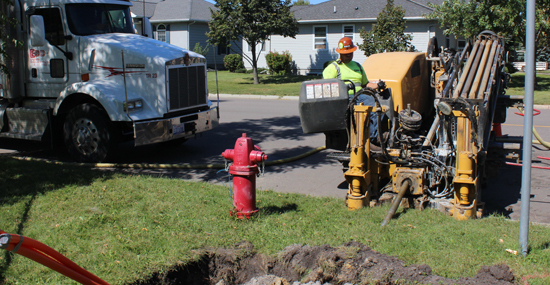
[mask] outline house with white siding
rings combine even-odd
[[[338,42],[343,36],[348,36],[356,43],[362,43],[359,33],[360,29],[370,30],[376,22],[377,16],[384,8],[388,1],[382,0],[333,0],[314,5],[296,6],[292,8],[299,25],[299,31],[295,39],[275,35],[265,42],[263,52],[275,51],[280,52],[289,51],[293,58],[298,74],[321,73],[325,62],[336,59],[340,56],[334,51]],[[431,37],[436,36],[440,46],[457,47],[457,41],[453,37],[449,38],[444,36],[436,21],[426,19],[425,15],[431,13],[432,9],[428,6],[428,2],[439,4],[444,0],[395,0],[394,5],[403,7],[405,11],[406,28],[405,33],[413,35],[412,43],[418,51],[427,51],[428,43]],[[367,58],[362,51],[358,50],[354,54],[354,60],[361,63]],[[260,56],[257,67],[266,67],[265,57]],[[250,48],[245,48],[243,52],[249,52]],[[252,67],[245,62],[247,69]]]
[[[339,40],[344,36],[352,38],[355,43],[363,43],[359,33],[361,29],[370,30],[386,4],[387,0],[331,0],[320,4],[296,6],[292,7],[292,11],[299,24],[299,31],[295,38],[274,35],[263,44],[262,53],[259,58],[258,67],[263,68],[267,67],[265,56],[270,50],[280,52],[287,51],[292,55],[296,74],[321,73],[325,62],[337,59],[339,55],[334,51]],[[163,41],[191,50],[199,43],[204,48],[207,43],[208,22],[212,19],[210,9],[216,9],[214,5],[203,0],[167,0],[156,2],[160,0],[148,0],[144,2],[136,1],[131,9],[135,15],[136,29],[139,33],[139,18],[145,16],[149,18],[153,28],[153,38]],[[433,11],[427,3],[441,4],[444,0],[394,0],[394,5],[403,7],[405,11],[406,28],[405,32],[413,36],[412,43],[418,51],[426,52],[430,37],[436,36],[439,46],[450,47],[459,49],[464,48],[466,41],[444,36],[436,21],[426,19],[425,16]],[[215,48],[210,45],[207,60],[212,68],[215,61],[219,69],[223,68],[223,57],[232,52],[226,47]],[[361,63],[367,58],[362,51],[358,50],[354,54],[354,60]],[[247,53],[250,57],[250,48],[246,42],[242,40],[242,53]],[[244,61],[246,67],[251,68],[250,62]],[[240,48],[234,49],[240,52]]]

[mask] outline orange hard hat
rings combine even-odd
[[[352,40],[348,37],[344,37],[338,42],[338,46],[335,51],[341,54],[348,54],[354,52],[357,48],[357,46],[355,46]]]

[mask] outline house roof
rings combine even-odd
[[[373,0],[331,0],[320,4],[303,6],[293,9],[295,17],[299,22],[314,22],[352,20],[356,20],[360,19],[365,20],[375,20],[386,5],[387,1]],[[428,5],[429,2],[438,5],[443,3],[443,0],[394,0],[394,5],[403,7],[405,10],[405,18],[422,18],[427,14],[431,13],[432,9]]]
[[[151,22],[171,22],[194,21],[207,22],[211,20],[210,8],[215,9],[214,4],[201,0],[166,0],[156,4],[156,8],[152,17],[150,18]]]
[[[332,0],[314,5],[304,5],[292,6],[291,10],[299,23],[318,22],[370,20],[375,21],[379,14],[384,8],[387,2],[379,0]],[[151,22],[181,22],[192,21],[207,22],[211,20],[211,16],[210,9],[216,10],[214,4],[201,0],[145,0],[145,15],[149,17]],[[423,18],[427,14],[431,13],[432,9],[428,6],[428,2],[438,5],[442,4],[444,0],[394,0],[394,5],[405,8],[405,19]],[[131,10],[135,15],[143,16],[143,2],[139,1],[134,1]]]
[[[130,9],[132,13],[141,18],[144,14],[143,12],[145,9],[145,16],[149,18],[153,16],[156,6],[157,2],[147,1],[132,1],[133,6]]]

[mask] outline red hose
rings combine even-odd
[[[541,111],[537,109],[533,109],[534,113],[533,112],[533,116],[539,115],[541,112]],[[524,115],[523,113],[515,112],[515,114],[522,116],[524,116]]]
[[[532,164],[532,168],[543,169],[550,170],[550,167],[537,166],[533,165]],[[507,165],[518,166],[522,166],[522,164],[520,163],[516,163],[506,162]]]
[[[40,252],[23,246],[17,251],[17,253],[30,259],[54,270],[82,284],[88,285],[109,284],[105,282],[100,283],[95,282],[89,278],[69,268],[63,264],[59,263]]]
[[[12,234],[8,234],[0,230],[0,234],[5,234],[11,236],[8,245],[5,249],[21,255],[52,269],[80,283],[94,285],[108,285],[108,283],[79,266],[75,263],[50,247],[36,240],[23,236]],[[20,242],[23,237],[23,242]],[[19,248],[15,248],[19,245]]]

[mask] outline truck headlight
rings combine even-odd
[[[143,101],[140,99],[136,99],[138,100],[131,100],[127,101],[126,106],[128,110],[129,111],[133,111],[144,108],[143,107]]]

